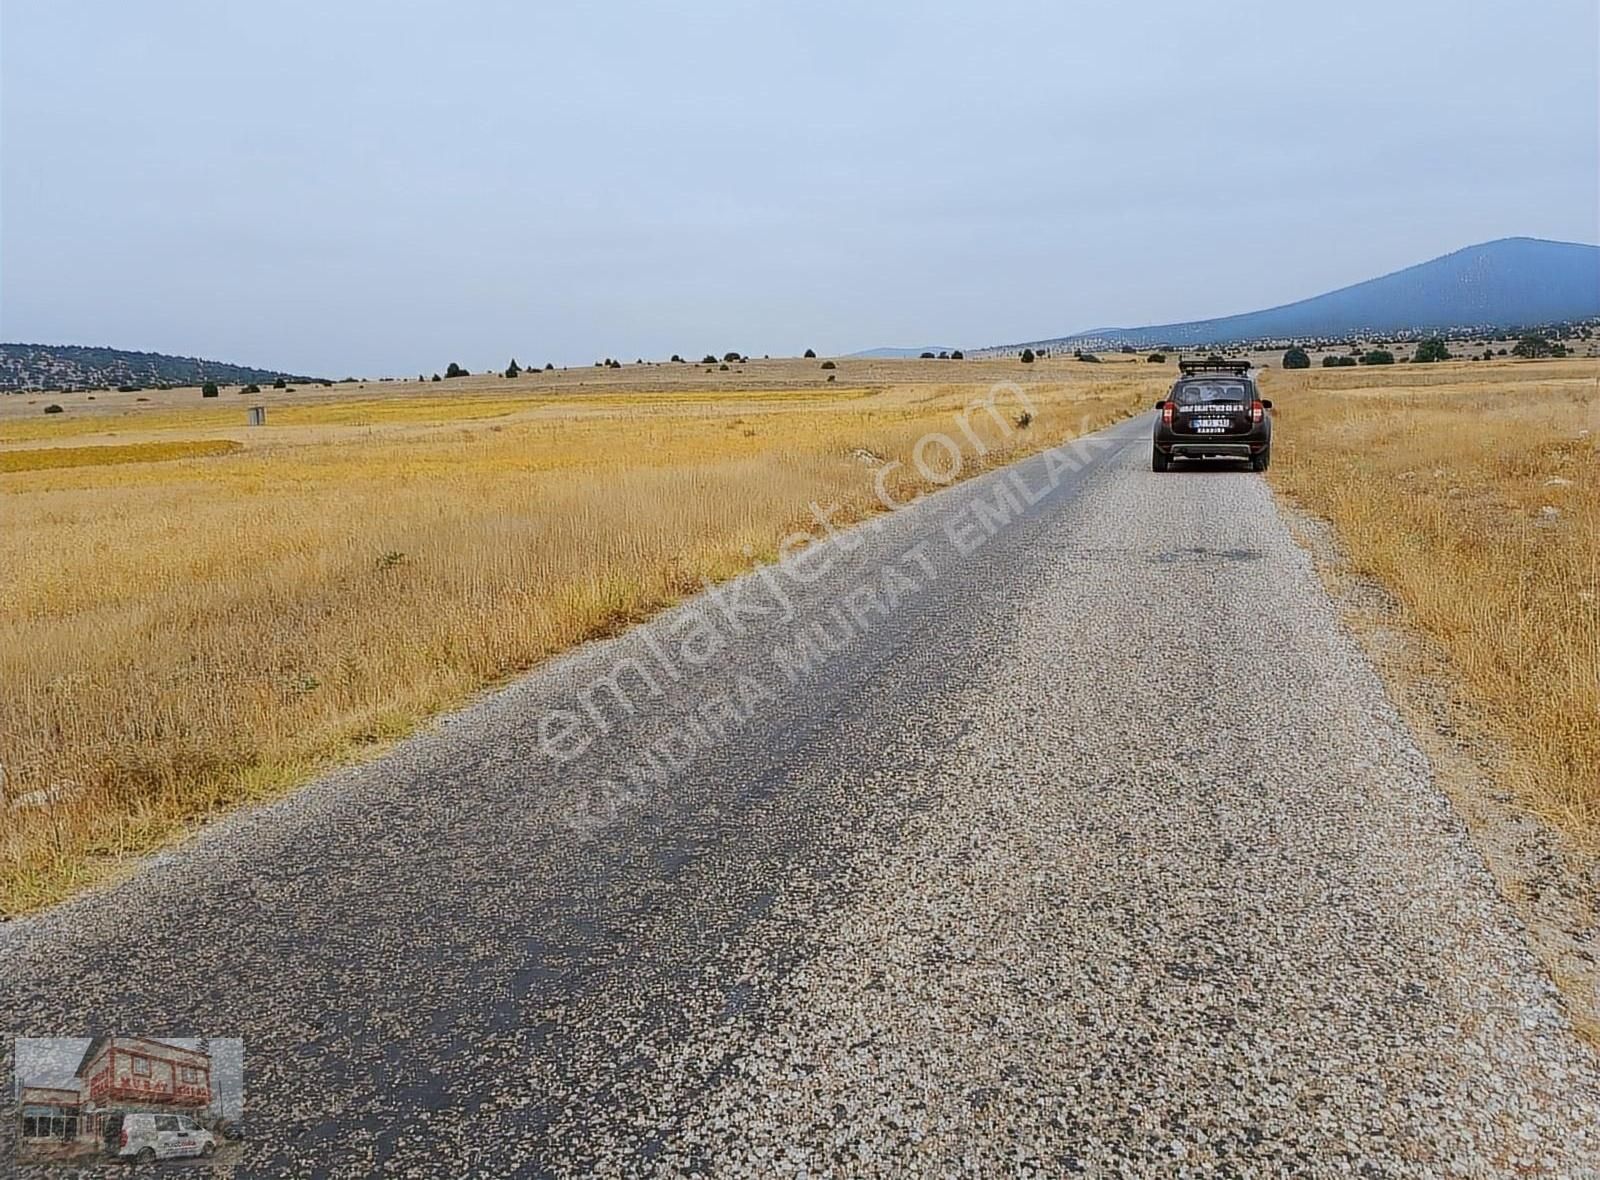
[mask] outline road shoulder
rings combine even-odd
[[[1294,538],[1309,554],[1343,624],[1377,670],[1387,692],[1432,767],[1435,780],[1465,822],[1472,845],[1526,929],[1529,943],[1563,998],[1572,1024],[1592,1045],[1600,1048],[1600,854],[1584,848],[1519,802],[1515,776],[1525,773],[1467,698],[1438,645],[1406,623],[1400,603],[1377,581],[1354,570],[1340,547],[1335,527],[1278,492],[1274,496]]]

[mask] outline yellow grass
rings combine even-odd
[[[151,462],[183,458],[197,458],[231,453],[242,449],[242,443],[227,439],[198,440],[75,447],[61,446],[0,450],[0,472],[8,472],[70,467],[97,466]]]
[[[0,807],[0,908],[16,914],[112,874],[130,855],[171,839],[208,814],[281,791],[335,761],[394,739],[430,716],[580,640],[609,632],[772,552],[782,534],[809,521],[809,502],[839,502],[845,519],[871,511],[873,470],[855,451],[904,460],[925,431],[951,431],[955,413],[999,376],[1028,382],[1037,413],[1030,428],[1008,432],[983,413],[969,419],[991,447],[991,463],[1101,425],[1149,403],[1171,374],[1159,366],[841,365],[837,389],[812,365],[748,364],[751,392],[706,387],[705,373],[653,371],[564,395],[533,383],[462,382],[450,397],[417,384],[270,397],[267,427],[246,428],[242,401],[221,409],[173,394],[151,407],[80,399],[44,422],[5,406],[0,439],[134,438],[155,429],[162,447],[224,440],[244,448],[228,454],[119,466],[56,467],[0,473],[0,754],[12,803]]]
[[[1463,687],[1514,755],[1508,785],[1528,805],[1592,848],[1600,841],[1600,482],[1595,449],[1600,436],[1600,362],[1578,361],[1449,363],[1427,367],[1273,374],[1270,387],[1279,415],[1272,481],[1311,510],[1331,520],[1353,565],[1393,591],[1409,622],[1440,643]]]

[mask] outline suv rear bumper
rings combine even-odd
[[[1214,442],[1173,442],[1162,448],[1175,457],[1191,457],[1214,456],[1247,458],[1265,449],[1266,443],[1230,442],[1212,441]]]

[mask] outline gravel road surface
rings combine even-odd
[[[362,767],[338,774],[277,805],[223,821],[118,886],[0,930],[0,1017],[15,1035],[146,1034],[245,1038],[247,1175],[1523,1175],[1592,1176],[1600,1156],[1600,1073],[1370,667],[1347,635],[1259,477],[1229,467],[1152,475],[1146,418],[958,486],[821,546],[801,577],[769,573],[571,654]],[[591,748],[565,763],[543,749],[542,735]],[[628,702],[594,684],[613,673]]]

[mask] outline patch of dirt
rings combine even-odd
[[[1600,1047],[1600,857],[1548,824],[1524,804],[1515,785],[1526,771],[1518,765],[1462,691],[1438,645],[1406,624],[1400,605],[1381,584],[1350,569],[1332,525],[1279,495],[1279,505],[1296,539],[1309,553],[1346,626],[1359,640],[1432,767],[1435,780],[1464,819],[1474,847],[1527,928],[1529,942],[1565,1000],[1572,1023],[1592,1043]]]

